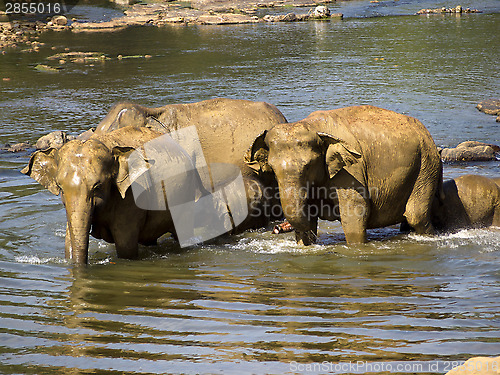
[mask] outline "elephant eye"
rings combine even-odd
[[[95,183],[92,189],[92,191],[96,191],[101,189],[102,188],[102,184],[101,182],[97,182],[96,185]]]

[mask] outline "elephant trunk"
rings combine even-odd
[[[80,196],[75,200],[66,199],[65,202],[67,217],[66,246],[66,258],[70,259],[77,264],[87,264],[88,260],[88,249],[91,220],[92,207],[89,198]]]
[[[313,215],[308,204],[308,192],[305,186],[292,183],[287,182],[282,185],[280,183],[280,198],[284,214],[290,224],[294,227],[296,235],[296,239],[299,244],[309,245],[315,242],[317,230],[317,215]]]

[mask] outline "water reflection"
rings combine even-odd
[[[253,361],[280,364],[282,370],[291,362],[401,360],[418,357],[422,361],[432,361],[438,356],[452,356],[465,350],[486,354],[495,354],[497,335],[492,329],[497,312],[488,300],[498,292],[498,278],[491,264],[499,254],[479,251],[475,259],[466,256],[466,250],[470,255],[470,243],[455,256],[437,250],[431,243],[403,240],[389,243],[385,252],[369,246],[353,249],[328,247],[300,253],[256,253],[250,250],[208,248],[136,262],[122,261],[83,268],[3,264],[2,285],[1,300],[19,307],[2,309],[3,336],[24,349],[20,353],[11,352],[4,363],[24,363],[30,359],[40,366],[54,369],[69,367],[76,369],[105,368],[112,362],[116,371],[159,371],[168,363],[232,363],[246,369]],[[465,279],[461,275],[472,264],[481,270]],[[498,245],[498,238],[483,230],[484,236]]]

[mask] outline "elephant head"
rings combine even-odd
[[[260,134],[245,155],[245,160],[248,166],[259,173],[272,170],[278,182],[281,203],[285,216],[291,225],[295,228],[297,242],[307,245],[315,241],[319,212],[309,209],[316,199],[324,197],[326,191],[318,188],[327,186],[330,179],[334,178],[343,168],[359,163],[361,159],[361,153],[353,146],[349,144],[344,140],[331,135],[310,129],[307,123],[300,123],[280,124]]]
[[[28,165],[21,171],[46,187],[52,194],[59,195],[62,191],[62,201],[65,206],[67,215],[66,246],[66,257],[80,264],[87,264],[89,235],[93,214],[96,208],[106,203],[110,194],[115,185],[123,198],[133,179],[129,176],[127,160],[128,156],[134,149],[127,147],[121,147],[117,146],[111,149],[97,139],[91,139],[85,142],[74,140],[67,143],[58,150],[53,148],[35,152],[31,157]]]

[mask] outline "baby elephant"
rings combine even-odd
[[[442,204],[438,203],[437,199],[434,201],[432,209],[432,218],[433,224],[438,230],[445,231],[451,231],[463,228],[473,228],[493,226],[500,226],[500,182],[500,178],[489,178],[477,175],[465,175],[452,180],[448,180],[443,184],[443,188],[445,197]]]

